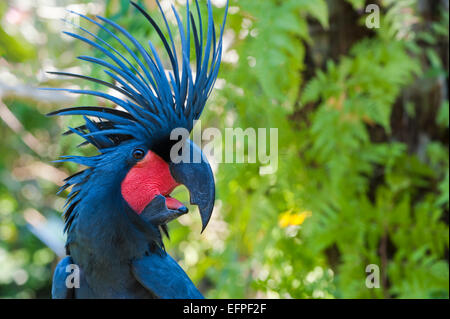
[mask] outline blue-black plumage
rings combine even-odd
[[[88,80],[120,93],[122,97],[95,90],[51,88],[72,93],[91,95],[111,101],[122,109],[94,106],[81,106],[62,109],[48,115],[82,115],[86,124],[68,130],[65,134],[77,134],[85,140],[81,145],[93,145],[100,153],[94,156],[63,156],[60,161],[71,161],[87,167],[83,170],[67,178],[60,192],[70,188],[64,212],[65,222],[67,257],[60,262],[55,270],[52,295],[56,298],[203,298],[200,293],[181,268],[165,251],[160,230],[168,235],[167,223],[186,213],[188,209],[169,194],[179,184],[187,185],[192,203],[198,205],[204,229],[209,221],[214,203],[214,181],[211,169],[201,150],[189,140],[182,141],[192,153],[199,153],[200,163],[171,162],[170,149],[177,142],[170,139],[171,130],[182,128],[190,132],[201,114],[217,78],[222,54],[222,42],[226,13],[217,38],[210,0],[207,1],[208,17],[205,35],[199,5],[195,0],[197,20],[187,4],[187,14],[184,23],[172,5],[181,42],[181,57],[177,56],[174,37],[161,7],[157,0],[169,38],[165,37],[163,31],[148,13],[136,3],[131,2],[156,31],[164,47],[171,69],[165,71],[162,60],[153,44],[149,40],[147,49],[126,30],[111,20],[98,16],[98,21],[81,14],[73,12],[108,34],[115,42],[108,42],[83,27],[78,27],[86,36],[69,32],[65,34],[88,44],[104,55],[104,59],[82,55],[78,59],[105,67],[104,72],[112,78],[111,82],[69,72],[50,72],[55,74]],[[66,281],[70,273],[67,268],[71,263],[79,267],[79,288],[67,288]],[[191,42],[194,43],[195,61],[194,72],[191,68]],[[127,52],[131,59],[127,59],[120,51]],[[132,46],[125,44],[124,37]]]

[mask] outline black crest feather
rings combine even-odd
[[[65,91],[77,94],[86,94],[106,99],[125,110],[121,111],[105,107],[88,106],[67,108],[49,113],[48,116],[61,115],[83,115],[87,124],[74,129],[70,129],[69,133],[76,133],[86,140],[85,144],[91,144],[99,149],[112,147],[122,140],[132,138],[146,140],[156,135],[162,130],[166,131],[180,126],[191,132],[194,123],[200,116],[217,78],[222,55],[222,40],[226,16],[226,12],[217,40],[210,0],[207,1],[208,15],[206,37],[203,33],[203,25],[198,0],[195,1],[198,26],[187,2],[187,12],[184,24],[175,8],[171,6],[177,22],[181,45],[181,56],[178,57],[171,29],[159,2],[156,0],[169,36],[168,40],[161,28],[143,8],[134,2],[130,2],[148,21],[158,34],[170,62],[171,70],[165,70],[161,58],[150,40],[147,49],[125,29],[113,21],[97,15],[101,23],[82,14],[70,11],[95,25],[114,39],[116,43],[109,43],[97,35],[80,26],[75,26],[87,36],[65,31],[64,33],[88,44],[105,55],[105,59],[88,56],[80,56],[79,59],[104,67],[104,72],[112,78],[113,83],[83,75],[65,72],[48,72],[53,74],[83,79],[98,84],[122,94],[123,99],[104,92],[82,89],[49,88],[48,90]],[[195,75],[191,67],[191,41],[195,47]],[[120,45],[133,59],[129,60],[113,46]],[[117,34],[127,39],[133,46],[128,46]],[[97,118],[101,121],[92,122],[88,117]]]
[[[164,69],[162,61],[153,44],[149,40],[147,49],[125,29],[113,21],[97,15],[98,21],[80,13],[70,12],[93,24],[112,38],[114,42],[107,42],[98,35],[80,26],[76,26],[85,36],[66,31],[65,34],[86,43],[104,55],[104,59],[88,56],[80,56],[79,59],[105,68],[104,72],[112,79],[112,83],[88,76],[66,72],[48,72],[52,74],[81,79],[98,84],[121,94],[121,98],[100,91],[81,89],[49,88],[45,90],[64,91],[77,94],[87,94],[108,100],[123,109],[95,106],[80,106],[61,109],[48,114],[49,116],[62,115],[82,115],[86,124],[68,130],[64,135],[77,134],[85,140],[81,145],[91,144],[100,151],[100,155],[91,157],[77,156],[63,156],[60,162],[70,161],[89,167],[67,178],[60,192],[72,187],[67,199],[65,211],[65,232],[70,227],[74,218],[77,205],[80,201],[82,189],[102,155],[128,139],[151,140],[163,132],[167,133],[176,128],[181,127],[191,131],[194,123],[200,116],[217,78],[222,55],[222,40],[227,13],[228,2],[218,40],[214,25],[211,2],[207,0],[207,31],[205,35],[198,1],[195,0],[197,23],[187,1],[187,11],[184,24],[175,8],[171,6],[176,19],[178,32],[181,40],[181,57],[177,56],[172,30],[158,0],[156,0],[169,36],[167,40],[161,28],[149,14],[138,4],[131,2],[134,7],[142,14],[157,33],[164,47],[171,69]],[[195,44],[195,75],[191,67],[191,41]],[[130,60],[119,52],[119,48],[130,56]],[[133,45],[129,47],[121,38],[125,38]]]

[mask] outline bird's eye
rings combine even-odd
[[[144,158],[145,154],[144,150],[139,148],[135,149],[134,148],[133,154],[132,154],[135,159],[140,160],[143,158]]]

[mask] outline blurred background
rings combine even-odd
[[[215,167],[217,199],[212,221],[204,233],[200,235],[200,218],[195,211],[170,224],[171,240],[166,240],[167,248],[208,298],[449,298],[449,111],[448,94],[449,46],[448,38],[449,0],[263,0],[230,0],[223,61],[217,84],[202,118],[202,127],[278,128],[278,172],[270,175],[259,175],[259,164],[221,164]],[[62,210],[64,195],[55,195],[63,178],[77,171],[76,165],[50,162],[62,155],[94,153],[92,149],[78,149],[80,139],[72,136],[61,138],[66,126],[81,123],[77,118],[48,118],[43,115],[54,109],[87,103],[105,104],[99,99],[38,91],[36,87],[85,87],[89,84],[52,76],[44,71],[60,70],[102,77],[100,71],[76,59],[79,54],[102,56],[80,41],[71,40],[60,31],[78,31],[69,22],[79,24],[106,38],[97,28],[68,13],[67,8],[90,16],[105,15],[127,28],[140,41],[151,39],[159,46],[155,30],[124,0],[1,0],[0,8],[0,298],[50,298],[52,270],[63,255]],[[366,286],[366,265],[376,264],[380,270],[380,287],[371,289]],[[371,3],[379,7],[379,28],[369,28],[365,22],[378,20],[365,9]],[[216,22],[220,23],[224,12],[225,0],[212,0]],[[155,0],[140,2],[160,21]],[[183,13],[184,1],[162,0],[164,11],[173,3]]]

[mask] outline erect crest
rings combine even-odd
[[[165,70],[161,58],[151,41],[146,48],[125,29],[107,18],[97,16],[101,23],[82,14],[71,12],[90,22],[114,39],[114,43],[106,41],[99,36],[80,26],[77,26],[86,36],[68,32],[64,33],[88,44],[106,56],[105,59],[82,55],[79,59],[104,67],[104,72],[112,78],[111,83],[88,76],[64,72],[48,72],[50,73],[84,79],[104,86],[121,94],[123,99],[104,92],[80,89],[49,88],[52,90],[59,90],[79,94],[93,95],[108,100],[120,107],[124,110],[95,106],[83,106],[61,109],[48,115],[83,115],[86,123],[78,128],[70,128],[69,133],[75,133],[83,137],[87,142],[100,150],[114,147],[124,140],[132,138],[146,140],[157,137],[162,132],[169,132],[174,128],[181,127],[191,131],[195,120],[199,118],[213,87],[218,74],[222,53],[222,39],[226,17],[226,11],[217,40],[210,0],[207,1],[208,14],[206,35],[205,36],[198,0],[195,1],[197,22],[189,7],[189,0],[187,0],[187,12],[184,24],[173,5],[172,9],[176,19],[181,43],[181,56],[177,55],[174,37],[158,0],[156,0],[164,21],[168,35],[168,39],[153,18],[138,4],[131,2],[136,9],[144,16],[155,30],[161,40],[172,69]],[[191,41],[195,47],[195,69],[191,70]],[[127,59],[118,49],[119,46],[128,53],[131,59]],[[124,42],[121,37],[132,43],[131,47]],[[87,117],[100,119],[95,122]]]
[[[198,1],[195,0],[196,14],[192,14],[187,0],[186,17],[184,23],[173,6],[171,7],[176,18],[179,36],[181,41],[180,56],[178,56],[172,32],[159,2],[157,1],[168,35],[166,39],[163,31],[148,13],[136,3],[131,2],[136,9],[145,17],[157,33],[163,44],[171,69],[164,69],[162,59],[151,42],[144,46],[127,31],[116,23],[98,15],[100,22],[78,13],[70,11],[98,27],[103,32],[109,35],[112,41],[108,42],[96,34],[80,26],[76,26],[85,36],[69,32],[64,33],[89,45],[104,55],[104,59],[84,55],[77,58],[105,68],[104,72],[111,78],[110,82],[87,76],[65,72],[49,72],[49,73],[83,79],[103,86],[107,89],[113,90],[121,94],[120,98],[115,95],[99,91],[80,89],[51,88],[46,90],[56,90],[99,97],[110,101],[122,109],[96,106],[81,106],[62,109],[47,115],[82,115],[85,121],[84,125],[70,129],[65,134],[75,133],[85,139],[83,144],[92,144],[100,151],[101,155],[91,157],[75,156],[65,156],[60,161],[70,161],[89,167],[67,178],[59,193],[72,186],[64,209],[65,223],[65,232],[69,229],[77,213],[77,205],[83,197],[83,189],[98,161],[107,153],[125,140],[134,139],[147,141],[164,138],[174,128],[184,128],[191,132],[195,120],[199,118],[213,87],[218,74],[222,53],[222,39],[227,12],[226,8],[218,39],[216,34],[210,0],[206,0],[208,14],[206,32],[205,35]],[[191,43],[194,43],[195,59],[191,70]],[[127,59],[124,54],[132,58]]]

